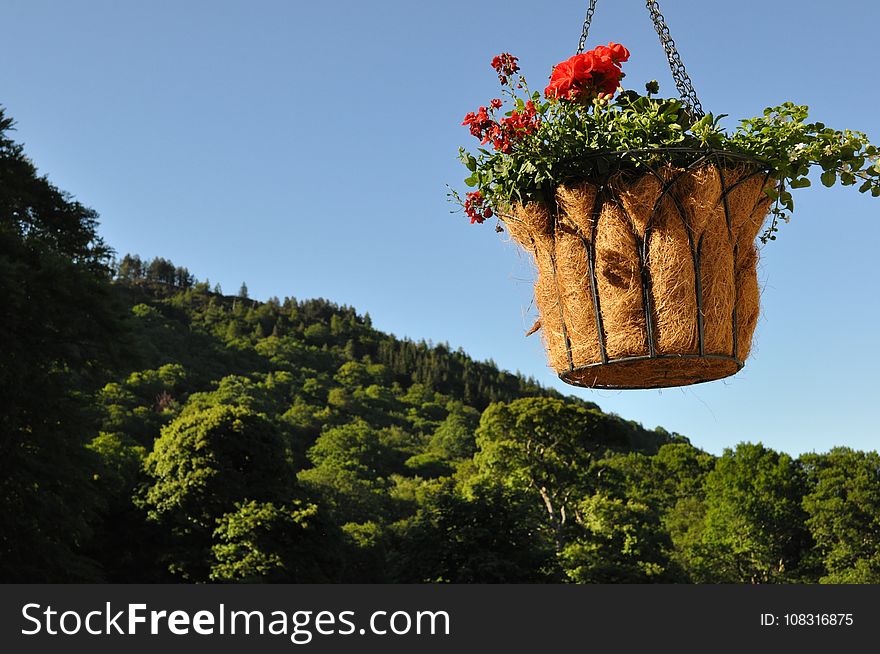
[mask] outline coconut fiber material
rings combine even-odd
[[[550,363],[564,381],[576,385],[613,388],[651,388],[686,385],[730,376],[740,369],[748,355],[759,312],[756,239],[771,204],[764,191],[775,182],[754,168],[706,164],[690,170],[670,167],[642,174],[619,173],[602,185],[583,183],[559,187],[553,208],[536,203],[516,207],[506,222],[511,236],[533,256],[537,271],[535,294],[542,332]]]

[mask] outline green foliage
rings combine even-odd
[[[94,480],[102,486],[102,496],[108,499],[129,500],[131,492],[139,479],[142,466],[147,454],[145,448],[123,433],[110,433],[102,432],[86,446],[100,457],[99,472],[95,473]]]
[[[173,263],[163,258],[158,257],[149,262],[144,261],[137,255],[126,254],[122,259],[113,266],[116,279],[134,284],[160,284],[181,289],[189,289],[195,285],[195,278],[185,267],[175,267]]]
[[[105,385],[97,396],[104,413],[101,429],[106,432],[119,432],[131,436],[144,445],[151,445],[160,428],[172,420],[180,410],[180,404],[177,399],[186,388],[186,372],[182,365],[176,364],[167,364],[156,370],[145,370],[131,373],[123,382],[112,382]]]
[[[714,467],[714,458],[686,443],[671,443],[661,446],[654,457],[640,452],[633,452],[601,460],[603,487],[619,497],[629,497],[667,511],[679,500],[685,498],[699,498],[703,496],[702,488],[706,474]]]
[[[859,191],[880,198],[880,150],[861,132],[827,128],[823,123],[808,123],[808,108],[788,102],[765,110],[762,116],[741,121],[737,129],[729,134],[718,123],[725,115],[696,117],[680,100],[650,97],[658,90],[656,82],[649,83],[647,96],[628,89],[613,99],[601,96],[588,103],[542,98],[538,92],[530,92],[524,78],[518,75],[501,91],[511,100],[512,108],[503,115],[522,114],[528,101],[539,117],[536,130],[519,130],[512,139],[512,145],[491,151],[480,147],[473,153],[461,148],[458,156],[469,172],[464,184],[480,192],[478,206],[501,218],[509,217],[511,205],[535,202],[553,205],[557,186],[574,181],[601,181],[611,170],[637,172],[643,163],[686,166],[696,158],[690,150],[722,150],[748,156],[767,168],[777,187],[769,193],[774,201],[771,223],[761,238],[765,241],[774,239],[779,220],[788,221],[795,205],[790,190],[810,186],[810,169],[821,169],[821,183],[831,187],[838,179],[843,186],[858,185]],[[501,123],[495,116],[504,112],[503,107],[488,109],[488,120]],[[640,158],[621,159],[617,152],[640,151]],[[454,189],[449,196],[464,207],[466,201]]]
[[[152,482],[143,499],[149,518],[163,527],[178,546],[169,558],[169,569],[187,579],[196,580],[207,578],[206,553],[218,518],[234,510],[237,503],[247,500],[276,502],[290,496],[292,473],[283,439],[264,417],[243,407],[221,405],[178,418],[164,429],[144,463]]]
[[[334,581],[340,565],[340,542],[327,535],[327,527],[320,518],[318,507],[314,504],[303,504],[297,501],[285,506],[278,506],[270,502],[251,501],[238,504],[236,510],[221,517],[215,530],[212,551],[214,561],[210,573],[211,581],[242,582],[324,583]]]
[[[82,554],[92,534],[99,503],[90,476],[97,459],[85,446],[90,438],[89,394],[94,391],[103,372],[111,365],[118,349],[119,325],[109,286],[109,250],[97,234],[97,214],[51,184],[8,136],[13,124],[0,107],[0,303],[4,309],[0,325],[0,399],[0,579],[7,581],[78,581],[99,579],[99,568]]]
[[[103,580],[110,582],[124,582],[131,579],[153,582],[167,581],[167,574],[158,561],[160,552],[165,545],[159,530],[145,520],[144,512],[133,503],[132,499],[138,488],[147,481],[142,467],[148,451],[128,434],[101,432],[87,447],[100,458],[92,476],[102,501],[102,505],[92,541],[86,548],[87,554],[101,562]]]
[[[808,454],[800,458],[811,480],[811,491],[803,498],[803,505],[809,517],[806,523],[816,543],[818,552],[827,574],[820,580],[824,583],[880,583],[880,456],[875,452],[859,452],[846,448],[835,448],[826,454]]]
[[[580,501],[574,510],[578,527],[582,530],[559,554],[566,576],[572,581],[579,583],[643,583],[676,581],[668,555],[671,545],[668,535],[662,530],[658,513],[647,505],[631,500],[624,500],[597,493]]]
[[[465,183],[479,189],[502,216],[509,206],[516,203],[545,202],[552,198],[557,186],[574,180],[598,178],[617,165],[617,156],[604,156],[600,153],[668,147],[705,147],[718,140],[717,121],[710,115],[696,122],[678,100],[653,99],[630,91],[621,94],[613,101],[597,98],[589,106],[563,101],[543,101],[537,92],[530,96],[541,118],[540,125],[535,133],[524,135],[511,152],[479,150],[476,157],[460,150],[461,160],[474,171]],[[514,103],[518,111],[522,110],[523,100],[515,96]],[[585,158],[586,153],[597,153],[601,156]]]
[[[728,449],[717,461],[714,469],[706,476],[706,514],[702,542],[712,552],[711,579],[718,582],[745,583],[763,583],[796,580],[803,556],[811,545],[811,539],[804,526],[806,515],[800,504],[807,485],[801,466],[788,455],[775,452],[760,445],[742,443],[733,450]]]
[[[270,423],[263,417],[243,407],[220,405],[179,418],[162,431],[146,461],[146,469],[154,481],[145,498],[154,518],[177,513],[181,524],[192,524],[204,527],[212,526],[215,519],[242,498],[269,500],[284,496],[288,487],[289,469],[284,442]]]
[[[300,472],[298,476],[301,483],[324,501],[340,524],[351,522],[361,523],[391,516],[397,504],[389,494],[392,475],[409,472],[404,463],[411,457],[407,435],[393,428],[376,429],[359,418],[353,422],[325,430],[307,454],[314,467]]]
[[[521,583],[549,581],[548,571],[552,568],[552,551],[534,534],[535,512],[531,502],[511,491],[494,484],[478,485],[467,494],[450,479],[426,487],[419,500],[419,507],[414,515],[393,525],[392,580],[401,583]]]
[[[433,478],[449,476],[454,472],[454,467],[448,459],[437,453],[429,451],[414,455],[407,459],[404,464],[409,471],[416,476],[428,479]]]
[[[359,420],[352,423],[330,429],[324,432],[309,451],[309,458],[316,467],[323,466],[349,470],[365,478],[387,477],[397,466],[387,464],[394,458],[387,456],[391,453],[383,446],[379,431],[372,428],[364,421]]]
[[[862,582],[876,579],[877,562],[871,553],[871,494],[879,491],[869,463],[856,463],[859,456],[797,461],[758,446],[743,446],[719,460],[660,428],[650,431],[576,399],[562,397],[442,346],[399,341],[375,331],[349,310],[322,301],[248,302],[154,284],[119,282],[112,290],[128,303],[130,359],[93,391],[94,424],[79,423],[92,442],[76,463],[90,482],[76,497],[92,497],[79,542],[67,552],[84,567],[41,572],[45,578],[100,578],[112,581],[388,581],[528,582],[811,581]],[[306,332],[311,324],[321,324],[322,344],[309,343]],[[275,335],[257,336],[256,324],[280,325]],[[45,547],[32,554],[33,560],[59,552]],[[225,340],[230,325],[239,325],[236,341]]]
[[[388,580],[387,564],[388,552],[386,548],[387,534],[385,525],[376,521],[369,521],[362,523],[349,522],[341,525],[344,541],[344,560],[339,572],[341,581],[347,583],[380,583]]]
[[[476,435],[477,453],[475,459],[483,475],[500,479],[511,488],[532,494],[546,510],[546,522],[556,543],[557,551],[561,551],[565,543],[567,521],[578,498],[590,493],[595,487],[595,479],[589,470],[596,456],[611,448],[625,446],[625,437],[618,427],[603,413],[553,398],[526,398],[506,404],[493,404],[484,411]]]
[[[470,459],[476,451],[475,432],[480,420],[480,414],[472,408],[459,404],[453,408],[437,428],[431,438],[429,445],[431,451],[448,460]]]
[[[720,144],[727,149],[744,152],[767,164],[780,185],[771,196],[775,201],[772,211],[773,220],[762,237],[763,241],[775,239],[779,219],[788,222],[795,205],[789,190],[811,186],[808,175],[813,168],[822,169],[821,179],[823,186],[830,187],[838,181],[844,186],[858,185],[859,193],[870,192],[873,197],[880,197],[880,149],[871,144],[864,133],[850,130],[835,130],[820,123],[808,123],[808,107],[787,102],[780,106],[766,109],[762,116],[742,121],[738,131]]]

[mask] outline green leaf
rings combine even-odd
[[[836,181],[836,172],[833,170],[828,170],[823,172],[821,176],[821,181],[824,186],[829,187],[833,186]]]
[[[467,186],[472,187],[476,186],[479,182],[479,181],[476,175],[472,175],[470,176],[464,180],[464,182]]]
[[[809,179],[805,177],[800,177],[802,178],[792,180],[790,184],[790,188],[805,188],[811,186],[811,183]]]

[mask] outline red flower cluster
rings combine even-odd
[[[576,55],[556,65],[553,69],[550,82],[544,92],[548,99],[554,98],[586,103],[591,101],[600,94],[611,95],[616,91],[623,76],[620,64],[628,60],[630,53],[623,45],[609,42],[608,46],[599,46],[588,52]]]
[[[483,139],[480,143],[485,144],[489,139],[484,137],[484,133],[488,134],[492,127],[495,123],[489,115],[486,106],[480,106],[478,112],[468,112],[461,125],[468,126],[471,134],[476,137]]]
[[[513,142],[526,135],[533,133],[538,127],[540,123],[536,113],[536,108],[530,99],[525,105],[523,112],[512,111],[510,116],[500,119],[500,134],[495,135],[493,139],[493,145],[495,149],[507,154],[511,152]]]
[[[484,207],[484,199],[480,191],[475,191],[466,193],[466,199],[464,205],[464,210],[467,216],[471,218],[471,224],[478,223],[483,223],[485,219],[492,217],[493,213],[490,207]]]
[[[472,135],[481,139],[481,144],[485,144],[491,141],[494,148],[506,154],[511,153],[514,143],[525,135],[533,133],[540,124],[533,101],[529,100],[526,104],[522,112],[512,111],[510,115],[497,121],[490,117],[485,106],[481,106],[477,112],[469,112],[465,117],[462,125],[468,126]],[[501,106],[501,100],[493,99],[490,104],[494,110]]]
[[[508,84],[508,78],[519,71],[519,67],[517,63],[518,58],[508,53],[502,53],[492,58],[491,65],[498,75],[502,85]]]

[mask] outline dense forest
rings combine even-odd
[[[695,448],[686,437],[627,421],[583,400],[555,392],[447,346],[399,339],[373,328],[368,314],[321,299],[250,300],[245,284],[232,296],[166,259],[115,258],[98,234],[98,216],[43,178],[9,134],[13,123],[0,111],[0,505],[0,580],[39,582],[575,582],[880,583],[880,455],[843,448],[795,458],[754,443],[741,443],[717,457]]]

